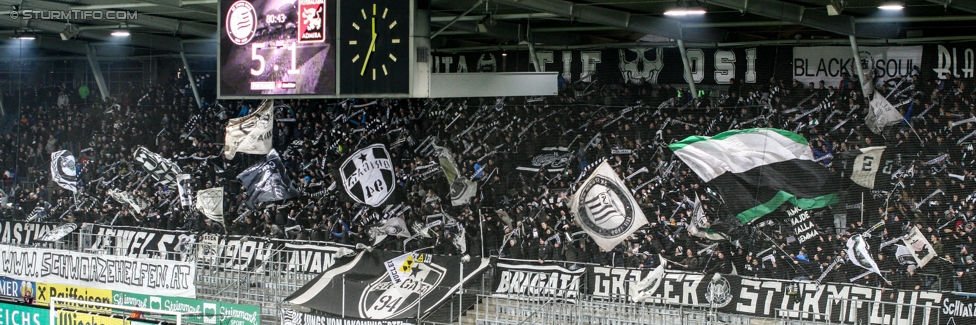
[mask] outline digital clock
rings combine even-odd
[[[277,24],[282,24],[286,22],[287,16],[284,14],[269,14],[265,16],[265,20],[268,25]]]

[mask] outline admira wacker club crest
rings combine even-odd
[[[374,207],[380,206],[390,198],[395,186],[395,175],[389,153],[383,144],[374,144],[358,150],[351,154],[343,163],[340,168],[340,175],[344,189],[347,195],[355,201]]]

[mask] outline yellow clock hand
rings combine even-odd
[[[365,58],[363,66],[361,70],[361,76],[364,76],[367,65],[371,54],[374,50],[375,46],[375,42],[377,34],[375,32],[375,18],[373,18],[373,30],[371,42],[370,46],[368,49],[367,54]]]
[[[361,72],[361,76],[363,76],[365,72],[370,56],[373,51],[375,45],[376,35],[377,34],[373,34],[371,43],[366,55],[363,66]]]

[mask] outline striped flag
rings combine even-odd
[[[631,193],[620,178],[613,170],[608,163],[604,161],[590,175],[587,179],[576,191],[570,203],[570,209],[576,216],[575,220],[588,235],[604,250],[610,250],[641,227],[647,223],[645,216]]]
[[[710,187],[716,189],[722,197],[731,213],[743,224],[747,224],[773,211],[786,202],[790,202],[804,210],[824,208],[837,202],[837,182],[832,173],[815,161],[807,140],[801,135],[784,130],[768,128],[725,131],[711,137],[693,136],[669,145],[670,149]]]

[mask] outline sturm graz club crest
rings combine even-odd
[[[627,202],[628,191],[613,180],[601,175],[599,175],[586,183],[580,192],[580,200],[584,203],[579,205],[577,212],[583,225],[604,238],[612,238],[620,236],[629,230],[635,221],[635,208]]]
[[[345,191],[354,201],[375,207],[382,205],[392,195],[395,185],[395,179],[393,167],[388,151],[383,144],[374,144],[356,151],[347,158],[340,168],[340,175]]]
[[[433,263],[415,263],[410,269],[410,274],[399,285],[395,285],[389,276],[380,277],[369,285],[360,297],[359,306],[359,313],[362,318],[373,319],[395,319],[407,312],[416,309],[422,298],[425,297],[441,284],[446,274],[446,268]]]

